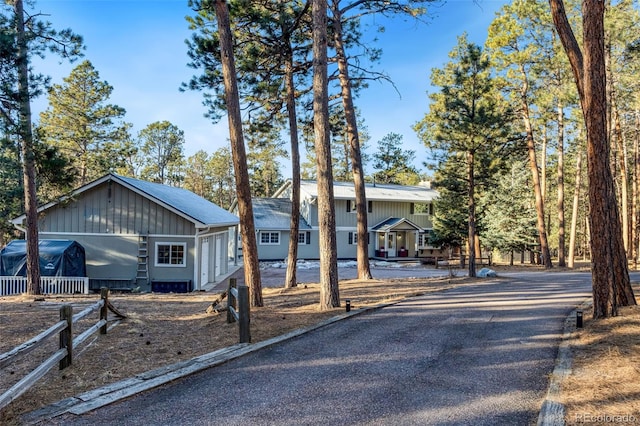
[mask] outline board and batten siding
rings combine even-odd
[[[368,213],[367,219],[369,228],[391,217],[405,218],[423,228],[430,229],[432,226],[432,219],[431,215],[419,214],[411,214],[411,203],[400,201],[382,201],[372,200],[372,211]],[[341,227],[351,227],[355,228],[357,224],[357,216],[355,212],[347,211],[348,203],[352,206],[355,204],[355,200],[340,200],[336,200],[336,226]],[[317,226],[317,221],[312,225]]]
[[[83,193],[81,197],[54,206],[41,215],[39,222],[40,231],[45,232],[120,234],[150,234],[195,235],[195,227],[193,223],[115,182],[107,182]]]

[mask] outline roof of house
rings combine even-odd
[[[422,230],[422,228],[409,220],[405,218],[390,217],[377,224],[372,227],[372,231],[386,232],[396,228],[403,224],[405,224],[409,227],[413,228],[417,230]]]
[[[292,208],[290,200],[285,198],[254,198],[252,202],[255,230],[290,230],[290,216]],[[299,227],[300,231],[312,229],[304,219],[300,217]]]
[[[391,184],[365,183],[365,191],[367,200],[374,201],[391,201],[416,202],[428,202],[438,198],[438,192],[427,185],[408,186]],[[353,182],[334,182],[334,199],[355,199],[355,188]],[[317,182],[310,180],[301,180],[301,192],[305,193],[314,198],[318,196],[317,186]],[[276,192],[276,196],[284,191],[286,187],[292,185],[290,180]]]
[[[39,212],[49,209],[61,201],[78,195],[90,189],[109,181],[114,181],[168,209],[192,222],[198,227],[214,225],[219,226],[233,226],[238,224],[239,220],[237,216],[188,190],[157,183],[150,182],[114,174],[109,174],[77,189],[60,200],[43,205],[38,210]],[[24,220],[25,214],[11,221],[19,225]]]

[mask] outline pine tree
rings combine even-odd
[[[117,105],[107,103],[114,88],[105,81],[101,81],[99,73],[87,59],[71,71],[70,75],[63,80],[63,84],[54,84],[48,94],[49,108],[40,115],[40,128],[45,142],[59,148],[64,155],[71,160],[77,171],[77,185],[83,185],[94,179],[125,165],[125,159],[131,150],[129,130],[130,125],[123,121],[126,111]]]
[[[512,142],[517,139],[511,133],[510,120],[512,116],[500,94],[491,73],[490,62],[480,47],[467,41],[464,35],[458,38],[458,44],[450,54],[451,60],[441,69],[435,69],[432,74],[432,82],[434,86],[440,87],[440,91],[431,95],[430,110],[422,121],[415,126],[419,136],[440,161],[441,166],[453,167],[453,163],[458,164],[455,172],[465,183],[466,190],[469,272],[470,277],[475,277],[475,244],[477,233],[477,188],[479,183],[493,175],[512,146]]]
[[[184,148],[185,140],[183,131],[173,124],[167,121],[153,122],[139,132],[138,137],[141,156],[141,175],[142,179],[174,186],[179,186],[183,180],[184,154]]]

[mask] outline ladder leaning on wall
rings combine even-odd
[[[136,286],[146,286],[149,284],[148,245],[148,236],[141,234],[138,237],[138,250],[137,265],[136,282]]]

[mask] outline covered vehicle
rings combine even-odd
[[[39,256],[40,272],[41,276],[86,277],[85,251],[84,247],[75,241],[69,240],[39,240]],[[26,262],[26,240],[15,240],[10,242],[7,246],[0,251],[0,276],[26,276],[27,271]]]

